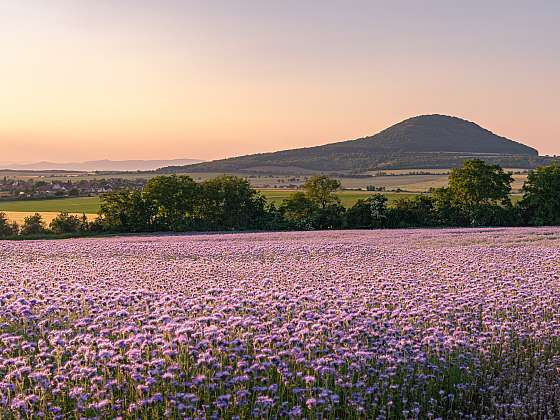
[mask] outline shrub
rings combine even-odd
[[[56,234],[74,233],[79,232],[82,228],[82,220],[77,216],[68,214],[67,212],[61,212],[51,221],[50,225],[50,229]]]
[[[46,228],[45,223],[42,217],[39,213],[35,213],[34,215],[26,217],[23,224],[21,228],[20,234],[24,236],[35,235],[39,235],[47,233],[47,229]]]
[[[5,238],[3,237],[8,237],[17,235],[19,230],[19,225],[15,222],[10,222],[7,218],[6,213],[2,212],[0,212],[0,237]]]

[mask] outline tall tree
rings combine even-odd
[[[156,210],[151,201],[145,199],[142,192],[123,190],[105,194],[101,198],[101,204],[99,214],[99,219],[96,224],[108,230],[113,230],[131,232],[138,232],[151,231],[155,229],[155,222]]]
[[[458,209],[460,214],[467,220],[469,225],[475,226],[504,225],[510,219],[515,219],[513,208],[509,196],[513,179],[512,174],[506,173],[499,165],[490,165],[479,159],[465,161],[462,167],[453,169],[450,174],[448,191],[452,200],[452,205]]]
[[[199,197],[199,188],[195,181],[189,176],[182,176],[172,175],[170,176],[158,176],[149,180],[144,189],[144,199],[151,202],[156,211],[155,222],[159,229],[172,230],[181,230],[186,227],[188,218],[191,214]]]
[[[340,201],[334,192],[340,189],[341,185],[340,181],[324,176],[313,176],[306,181],[304,185],[304,190],[308,198],[316,203],[319,207],[324,208],[333,204],[340,204]]]
[[[560,168],[556,163],[551,165],[540,167],[529,172],[528,177],[522,188],[524,195],[519,205],[525,222],[532,225],[560,225]]]
[[[457,204],[467,207],[479,205],[500,204],[506,205],[511,204],[509,196],[513,179],[512,174],[506,173],[499,165],[489,165],[479,159],[465,161],[462,167],[453,169],[449,176],[449,190]]]
[[[243,178],[232,176],[221,176],[201,183],[200,197],[194,211],[194,216],[202,227],[209,229],[237,229],[260,228],[266,218],[266,200],[260,193],[250,186],[249,182]]]

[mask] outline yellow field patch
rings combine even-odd
[[[7,211],[5,213],[9,221],[13,222],[14,221],[21,225],[24,221],[25,217],[32,216],[37,212],[19,212]],[[53,219],[60,213],[56,212],[39,212],[37,213],[41,214],[47,226],[48,226]],[[85,214],[89,221],[95,220],[98,216],[95,214]],[[75,215],[82,218],[82,213],[69,213]]]

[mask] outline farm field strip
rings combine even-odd
[[[296,232],[287,233],[125,237],[0,243],[0,418],[34,417],[160,418],[164,417],[225,418],[239,417],[346,418],[560,418],[560,228],[477,229]]]
[[[12,222],[16,222],[20,225],[23,224],[26,217],[34,215],[36,211],[27,212],[23,211],[7,211],[6,214],[8,220]],[[49,212],[39,211],[43,219],[47,226],[48,226],[53,219],[60,213],[58,212]],[[95,220],[97,218],[97,214],[85,213],[69,213],[69,214],[81,217],[85,214],[89,221]]]
[[[76,198],[66,198],[48,199],[26,200],[0,201],[0,211],[29,212],[58,212],[65,211],[71,213],[88,213],[93,214],[99,211],[100,197],[78,197]]]

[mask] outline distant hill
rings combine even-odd
[[[537,150],[520,143],[495,134],[472,122],[455,117],[442,115],[424,115],[407,119],[372,136],[313,147],[249,155],[196,164],[188,167],[188,172],[203,172],[292,173],[323,172],[358,173],[370,170],[420,168],[447,168],[460,165],[465,158],[477,157],[509,167],[525,168],[534,166],[539,159]],[[187,169],[179,166],[162,168],[162,172],[179,172]]]
[[[57,163],[51,162],[41,162],[25,164],[17,164],[13,163],[7,164],[0,164],[0,169],[23,170],[45,171],[52,170],[79,171],[150,171],[169,166],[184,166],[202,162],[201,160],[191,159],[174,159],[172,160],[124,160],[120,161],[108,160],[99,160],[80,162]]]

